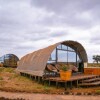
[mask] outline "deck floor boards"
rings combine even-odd
[[[81,74],[83,75],[77,75],[73,76],[68,80],[64,81],[66,80],[61,80],[61,78],[59,77],[52,77],[46,78],[43,80],[47,80],[54,81],[56,82],[56,81],[61,82],[74,81],[87,79],[97,77],[99,75],[87,75]]]

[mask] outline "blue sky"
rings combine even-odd
[[[100,4],[100,0],[0,0],[0,56],[1,56],[8,53],[13,53],[15,54],[20,58],[26,54],[30,52],[32,52],[36,50],[50,45],[60,41],[69,40],[74,40],[79,42],[83,45],[87,52],[88,56],[89,62],[92,62],[92,56],[95,54],[99,54],[100,52]]]

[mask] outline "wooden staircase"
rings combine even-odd
[[[96,77],[89,78],[81,81],[79,85],[80,86],[85,86],[83,87],[88,86],[99,86],[100,84],[100,76],[96,76]]]

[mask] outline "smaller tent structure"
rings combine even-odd
[[[17,63],[19,60],[19,59],[16,55],[12,54],[7,54],[1,57],[1,63],[2,63],[4,67],[17,67]]]
[[[86,52],[83,46],[79,43],[75,41],[62,41],[64,42],[60,42],[50,46],[43,49],[38,50],[28,54],[21,58],[19,62],[18,61],[18,65],[17,69],[19,72],[28,73],[29,73],[36,76],[43,76],[44,74],[45,69],[47,64],[51,57],[52,52],[55,50],[55,59],[53,63],[57,63],[55,64],[59,63],[58,58],[58,51],[60,50],[65,51],[67,52],[66,56],[67,55],[66,65],[67,64],[69,63],[68,60],[68,52],[75,52],[76,56],[75,58],[76,60],[76,66],[78,66],[80,71],[83,71],[85,65],[86,67],[87,65],[87,63],[88,61]],[[67,47],[66,49],[62,48],[62,44],[63,45],[66,47]],[[78,57],[79,59],[80,62],[78,62]],[[71,48],[70,51],[68,48]],[[60,48],[58,47],[61,46]]]

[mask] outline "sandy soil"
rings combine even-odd
[[[10,98],[11,99],[22,98],[26,100],[99,100],[100,98],[100,96],[82,96],[68,95],[60,95],[46,94],[40,94],[26,93],[18,93],[4,92],[0,91],[0,97]]]

